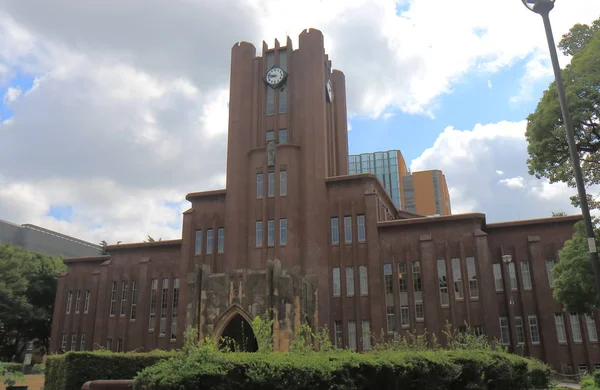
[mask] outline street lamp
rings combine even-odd
[[[549,15],[550,11],[554,8],[555,0],[521,0],[528,9],[538,14],[542,17],[549,48],[562,115],[565,127],[570,157],[573,165],[573,169],[584,221],[589,253],[589,260],[592,264],[595,280],[596,292],[600,298],[600,263],[595,242],[595,237],[588,204],[585,186],[583,180],[581,169],[579,156],[577,150],[571,118],[569,114],[566,99],[566,95],[557,54],[556,46],[553,37]]]

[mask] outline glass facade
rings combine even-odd
[[[370,173],[376,175],[392,199],[397,208],[402,209],[400,190],[400,179],[398,155],[399,151],[395,150],[380,152],[368,153],[357,155],[349,155],[349,174],[353,174]]]

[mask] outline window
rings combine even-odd
[[[111,294],[111,298],[109,314],[110,316],[114,316],[116,313],[116,304],[117,286],[117,282],[113,280],[112,285]]]
[[[585,315],[585,319],[589,341],[595,342],[598,341],[598,336],[596,327],[595,320],[594,318],[588,315]]]
[[[364,215],[358,215],[357,218],[357,225],[358,241],[360,242],[364,242],[366,234],[365,233],[365,219]]]
[[[343,348],[343,335],[342,322],[340,321],[334,321],[334,348],[339,349]]]
[[[276,139],[275,138],[274,131],[272,130],[268,130],[270,131],[266,131],[265,141],[266,140],[268,142]]]
[[[538,345],[540,342],[540,337],[537,318],[535,315],[529,315],[528,318],[531,341],[532,345]]]
[[[525,344],[525,338],[524,325],[522,317],[518,316],[516,317],[515,318],[515,324],[516,328],[517,344],[520,345]]]
[[[579,366],[578,364],[578,368],[579,372],[581,375],[585,375],[587,372],[587,365],[584,364],[580,364]]]
[[[531,290],[532,288],[531,274],[530,270],[529,263],[528,261],[521,261],[520,263],[521,273],[523,288],[525,290]]]
[[[136,319],[137,311],[137,282],[132,280],[131,304],[130,313],[130,320],[133,320],[132,321]]]
[[[400,323],[403,328],[409,326],[409,316],[408,289],[406,277],[406,263],[398,263],[398,286],[399,292],[400,314]]]
[[[195,255],[200,255],[202,251],[202,231],[203,230],[199,229],[195,231]]]
[[[446,270],[446,264],[445,259],[438,259],[437,262],[438,281],[439,285],[440,303],[443,308],[449,306],[449,300],[447,279]]]
[[[476,270],[475,261],[474,257],[467,257],[466,260],[467,264],[468,278],[469,286],[470,298],[478,298],[478,290],[477,275]]]
[[[112,351],[112,338],[107,338],[106,343],[106,347],[105,349],[109,351]]]
[[[352,220],[351,216],[345,216],[344,219],[344,237],[345,243],[351,243],[352,241]]]
[[[452,275],[454,283],[455,299],[460,300],[464,299],[463,290],[463,285],[462,280],[461,269],[460,258],[452,258]]]
[[[424,321],[424,310],[422,296],[422,287],[420,269],[420,261],[415,261],[412,268],[413,274],[413,285],[415,308],[415,319],[418,321]]]
[[[128,281],[122,281],[121,300],[120,312],[120,316],[125,316],[126,314],[126,304],[128,297]]]
[[[578,315],[574,314],[569,314],[571,327],[573,341],[577,343],[583,342],[582,341],[582,336],[579,319]]]
[[[76,351],[77,349],[77,333],[73,333],[71,339],[71,345],[70,350],[72,351]]]
[[[333,268],[332,274],[333,278],[333,296],[338,298],[341,294],[340,273],[340,268],[335,267],[337,268]]]
[[[67,347],[67,334],[65,333],[62,334],[61,349],[64,353],[65,352]]]
[[[554,287],[554,281],[552,273],[552,269],[555,263],[553,259],[549,259],[551,260],[546,260],[546,267],[548,278],[549,284],[551,288]]]
[[[155,325],[157,298],[157,293],[158,279],[152,279],[151,286],[150,308],[149,319],[149,331],[154,331],[155,329]]]
[[[273,172],[269,172],[268,175],[268,197],[274,197],[275,193],[275,173]]]
[[[368,274],[367,267],[365,266],[360,266],[359,269],[359,274],[360,282],[359,280],[360,286],[360,294],[363,295],[368,295]]]
[[[170,339],[175,341],[177,337],[178,317],[178,302],[179,298],[180,280],[178,277],[173,280],[173,287],[172,308],[171,331],[171,335]]]
[[[282,245],[286,245],[287,243],[287,219],[280,219],[280,227],[279,225],[280,231],[280,238],[279,236],[280,241],[279,244]]]
[[[66,314],[70,314],[71,310],[72,296],[72,291],[68,291],[67,296],[66,310]]]
[[[266,110],[267,115],[274,115],[275,109],[275,93],[274,89],[268,86],[267,87],[267,97]],[[270,69],[269,65],[267,69]]]
[[[223,253],[224,251],[224,228],[218,228],[217,233],[218,233],[217,240],[217,253]]]
[[[282,170],[281,172],[280,170],[280,177],[279,195],[282,196],[286,196],[287,194],[287,172],[286,170]]]
[[[123,339],[121,338],[120,337],[117,341],[117,346],[116,353],[123,352]]]
[[[90,290],[86,290],[86,292],[84,304],[84,314],[87,314],[89,310],[90,298]]]
[[[256,247],[262,247],[263,241],[263,222],[261,221],[256,221],[256,234],[255,243]]]
[[[386,315],[387,332],[392,333],[396,331],[395,313],[394,306],[393,290],[392,275],[392,264],[388,263],[389,264],[384,264],[384,283],[385,293]]]
[[[503,287],[502,268],[501,270],[502,264],[496,263],[497,264],[493,264],[493,271],[495,286],[495,291],[497,292],[501,292],[505,289]]]
[[[347,296],[354,296],[355,291],[354,284],[354,272],[353,267],[346,267],[346,284]]]
[[[555,316],[555,322],[557,334],[557,339],[559,343],[566,343],[567,341],[566,331],[563,314],[561,313],[555,313],[554,318]]]
[[[162,279],[161,302],[161,311],[159,329],[159,335],[166,335],[167,316],[168,294],[168,289],[169,281],[167,277]]]
[[[274,247],[275,237],[275,229],[274,220],[268,220],[268,246],[272,247],[273,245]]]
[[[517,291],[518,289],[518,285],[517,281],[515,264],[516,263],[512,262],[508,264],[509,277],[511,289],[513,291]]]
[[[337,217],[331,217],[331,240],[332,244],[338,244],[339,242],[339,221]]]
[[[212,254],[213,252],[213,229],[207,229],[207,239],[206,254]]]
[[[365,350],[370,350],[371,348],[371,338],[370,325],[370,321],[368,320],[362,320],[362,349]]]
[[[80,336],[80,345],[79,350],[81,351],[85,351],[86,347],[85,345],[86,339],[86,333],[82,333]]]
[[[278,142],[280,144],[286,144],[288,141],[288,134],[287,129],[279,129]]]
[[[77,290],[76,295],[75,312],[77,315],[80,311],[81,290]]]
[[[356,321],[352,320],[348,321],[348,349],[355,351],[357,349],[356,330]]]
[[[263,196],[263,190],[264,186],[263,181],[264,183],[263,175],[262,173],[258,173],[257,175],[256,173],[256,190],[257,198],[262,198]]]
[[[501,340],[502,345],[510,345],[509,327],[508,318],[506,317],[500,317],[499,322],[500,320]]]
[[[278,92],[279,98],[279,113],[286,113],[287,109],[287,88],[280,88]],[[287,51],[279,51],[279,65],[282,70],[287,71]]]

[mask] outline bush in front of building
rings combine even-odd
[[[83,384],[88,381],[102,379],[132,379],[142,370],[159,362],[173,357],[176,353],[157,350],[149,353],[115,353],[102,350],[90,352],[70,352],[59,355],[52,355],[47,358],[45,373],[45,390],[80,390]]]

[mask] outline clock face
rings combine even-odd
[[[265,80],[267,84],[274,88],[280,85],[284,80],[286,76],[286,74],[284,70],[278,67],[274,67],[267,71],[267,72],[265,76]]]
[[[331,80],[328,80],[326,84],[326,89],[328,101],[331,102],[333,101],[333,97],[334,97],[333,93],[333,89],[332,85]]]

